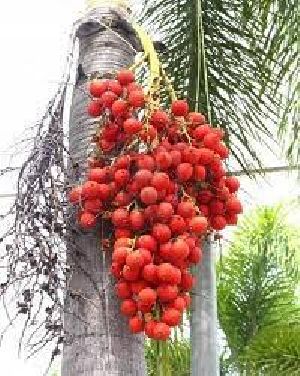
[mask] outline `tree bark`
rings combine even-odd
[[[145,376],[144,341],[143,336],[135,336],[129,333],[127,322],[121,315],[119,311],[119,302],[114,292],[113,281],[109,273],[110,259],[109,254],[102,251],[100,245],[101,231],[89,232],[82,232],[78,230],[77,234],[72,235],[80,254],[79,261],[75,263],[73,255],[67,255],[68,261],[71,265],[71,271],[65,303],[64,325],[66,334],[63,354],[62,371],[62,376],[94,376],[107,375]],[[99,24],[99,20],[105,22],[125,20],[128,15],[122,10],[115,7],[102,7],[91,10],[83,19],[78,29],[79,47],[79,61],[86,75],[97,71],[101,73],[111,72],[132,64],[135,55],[132,49],[114,33]],[[86,167],[86,160],[91,150],[91,138],[99,123],[86,115],[86,108],[89,98],[86,88],[86,81],[79,80],[74,90],[70,121],[70,152],[72,159],[79,165],[79,174],[82,181]],[[122,34],[123,38],[131,40],[124,30],[114,30]]]

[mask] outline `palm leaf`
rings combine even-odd
[[[299,375],[300,365],[300,327],[299,322],[292,325],[282,322],[281,325],[276,325],[264,328],[251,342],[245,353],[240,359],[244,364],[244,369],[247,370],[249,375],[254,375],[262,374],[266,376],[271,376],[275,375],[280,376],[295,376]]]
[[[292,85],[290,94],[286,95],[285,85],[295,77],[297,49],[297,0],[261,0],[257,1],[221,0],[144,0],[141,20],[154,35],[158,35],[167,46],[167,51],[160,57],[168,66],[168,71],[172,75],[176,90],[183,96],[188,96],[192,107],[211,114],[213,124],[222,126],[226,130],[227,138],[234,158],[245,169],[252,163],[260,164],[260,146],[254,146],[254,139],[260,143],[268,143],[276,126],[280,123],[282,133],[291,128],[296,129],[294,124],[296,108],[292,105],[296,88]],[[294,138],[299,134],[294,132],[288,151],[290,156],[298,146]]]
[[[290,235],[292,231],[284,221],[283,211],[280,207],[270,208],[264,207],[257,210],[257,212],[246,217],[239,226],[233,242],[229,249],[227,254],[218,265],[218,306],[219,320],[227,341],[231,354],[228,364],[235,365],[239,370],[243,367],[240,358],[252,341],[264,328],[280,323],[283,317],[287,318],[300,316],[299,307],[296,303],[295,292],[299,277],[295,254],[297,249]]]

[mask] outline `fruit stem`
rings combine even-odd
[[[166,83],[168,92],[169,92],[170,98],[172,102],[176,100],[177,98],[177,96],[172,84],[172,83],[162,65],[160,65],[161,72],[165,82]]]
[[[158,341],[156,341],[156,356],[157,354],[156,359],[156,371],[159,376],[160,376],[160,365],[161,361],[160,356],[160,342]]]
[[[136,63],[135,63],[129,67],[129,70],[134,71],[141,65],[146,61],[149,55],[147,54],[143,54],[139,60],[138,59]]]
[[[183,187],[181,188],[182,192],[183,198],[188,198],[190,202],[191,201],[194,205],[196,202],[196,200],[194,198],[187,194]]]
[[[163,349],[163,345],[162,341],[158,341],[158,352],[159,356],[158,357],[159,361],[158,368],[158,375],[161,376],[165,376],[164,369],[164,364]]]
[[[136,24],[132,24],[139,37],[143,46],[144,50],[147,55],[149,59],[150,71],[149,83],[150,103],[149,109],[150,113],[157,107],[159,107],[160,99],[159,92],[160,94],[160,64],[158,56],[153,43],[150,37],[143,28]]]
[[[163,371],[162,375],[165,376],[171,376],[171,372],[169,360],[168,343],[169,342],[163,342],[161,343],[162,353],[162,365]]]

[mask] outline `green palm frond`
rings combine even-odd
[[[298,376],[300,368],[300,326],[299,322],[292,325],[285,323],[264,328],[251,342],[245,353],[240,360],[244,364],[244,368],[249,375],[280,376]]]
[[[263,205],[258,207],[248,215],[243,217],[243,219],[239,224],[235,232],[235,241],[242,245],[245,241],[255,243],[263,239],[267,242],[271,241],[274,236],[284,236],[289,243],[293,243],[292,247],[295,248],[298,240],[299,240],[298,232],[298,228],[287,223],[287,218],[288,214],[299,208],[298,202],[293,201],[282,204],[282,203],[272,206],[265,206]]]
[[[166,343],[162,344],[158,344],[157,341],[146,341],[145,346],[146,357],[147,365],[147,375],[150,376],[168,376],[166,375],[186,376],[190,375],[190,344],[189,340],[183,338],[176,340],[171,340]],[[165,350],[161,351],[161,346],[163,346]]]
[[[289,82],[295,79],[297,52],[297,0],[291,0],[221,0],[143,0],[143,12],[140,18],[153,34],[159,36],[167,46],[167,51],[160,56],[168,66],[169,74],[173,77],[176,90],[182,95],[188,96],[192,107],[200,110],[207,114],[211,112],[213,124],[222,126],[226,131],[227,137],[233,156],[244,169],[251,163],[260,161],[260,151],[254,145],[254,139],[260,143],[267,143],[274,133],[275,126],[282,125],[281,129],[287,129],[295,119],[295,107],[291,105],[295,97],[295,85],[291,86],[292,93],[288,94],[286,88]],[[294,148],[289,150],[290,154],[298,146],[294,143]]]
[[[234,241],[230,247],[227,255],[223,257],[218,266],[218,306],[219,320],[227,341],[231,354],[230,362],[238,368],[242,366],[240,362],[240,357],[251,342],[265,327],[279,324],[284,316],[286,323],[292,324],[298,320],[288,320],[288,318],[300,317],[299,307],[296,302],[295,290],[299,281],[299,275],[295,256],[297,248],[289,235],[292,231],[284,221],[283,212],[279,207],[273,208],[262,207],[256,213],[246,216],[239,226]]]
[[[288,98],[286,102],[287,104],[286,110],[286,114],[282,118],[279,129],[279,135],[282,142],[283,149],[285,153],[288,157],[291,163],[297,163],[300,159],[300,136],[299,113],[299,106],[300,100],[299,95],[300,85],[295,84],[296,80],[292,79],[289,85],[287,93]]]

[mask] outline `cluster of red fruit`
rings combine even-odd
[[[183,313],[190,305],[190,293],[194,284],[194,278],[188,269],[202,261],[201,239],[214,230],[222,230],[228,225],[236,224],[238,215],[242,210],[241,204],[235,194],[240,185],[236,178],[227,176],[222,161],[228,157],[228,150],[222,140],[224,136],[222,129],[210,127],[201,113],[190,113],[187,102],[183,100],[174,101],[169,112],[158,109],[150,113],[147,108],[149,102],[131,71],[119,71],[115,80],[95,80],[90,85],[90,93],[94,98],[88,107],[89,116],[102,116],[104,124],[97,142],[104,158],[91,161],[86,181],[82,186],[74,188],[70,194],[70,202],[80,205],[78,220],[82,228],[89,229],[96,226],[97,218],[109,217],[114,229],[114,238],[111,271],[117,280],[116,289],[117,296],[122,299],[121,313],[129,318],[129,327],[133,333],[145,332],[148,337],[159,340],[169,339],[171,328],[180,324]],[[133,144],[136,148],[135,140],[139,141],[140,150],[131,150]]]

